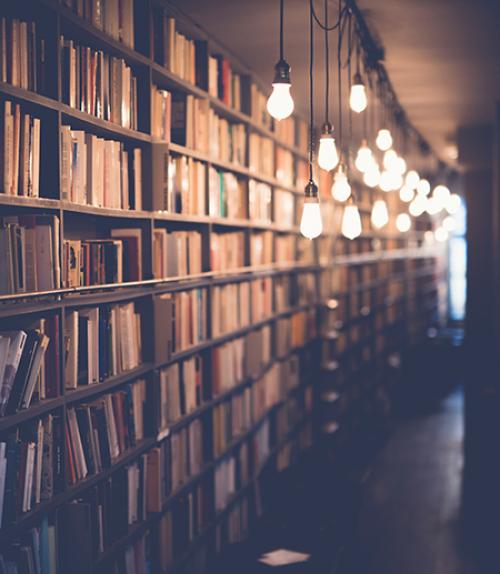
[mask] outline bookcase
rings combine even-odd
[[[424,244],[424,227],[408,234],[368,232],[350,244],[338,236],[340,208],[329,199],[330,181],[322,174],[321,188],[326,232],[316,243],[304,239],[298,231],[302,195],[307,176],[307,124],[297,116],[274,126],[265,109],[265,96],[258,79],[197,26],[162,0],[20,0],[0,8],[0,104],[1,108],[0,251],[5,264],[0,281],[0,350],[2,375],[0,431],[1,556],[24,572],[141,573],[151,564],[153,573],[203,572],[216,553],[243,540],[264,511],[266,477],[286,470],[313,442],[313,405],[322,430],[331,435],[333,421],[346,436],[363,415],[363,399],[377,390],[390,356],[416,342],[436,315],[439,254]],[[374,192],[362,188],[365,219]]]

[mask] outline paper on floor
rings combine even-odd
[[[260,562],[270,566],[279,566],[308,561],[311,555],[284,549],[278,549],[268,553],[263,554],[259,559]]]

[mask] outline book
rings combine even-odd
[[[246,125],[239,123],[233,123],[218,115],[210,108],[209,113],[209,152],[211,157],[217,160],[242,166],[246,166]]]
[[[138,130],[138,117],[137,80],[132,70],[123,59],[117,58],[78,44],[61,36],[60,41],[62,88],[62,96],[63,102],[71,107],[94,116],[100,119],[109,121],[129,129]]]
[[[59,217],[47,215],[39,216],[26,215],[5,217],[0,220],[0,255],[6,263],[5,272],[0,275],[0,293],[20,293],[58,289],[60,285],[59,238]]]
[[[202,260],[202,234],[197,231],[173,231],[168,233],[166,229],[158,228],[153,231],[153,274],[155,278],[176,277],[182,277],[202,273],[203,269]]]
[[[267,110],[267,100],[268,98],[256,84],[252,81],[251,86],[250,102],[251,101],[251,119],[266,129],[271,130],[273,126],[273,121],[272,117]],[[282,122],[276,122],[279,124]]]
[[[134,5],[132,0],[63,0],[63,5],[70,9],[80,18],[84,19],[116,40],[121,42],[134,49],[134,13],[133,9]]]
[[[68,126],[62,125],[60,137],[60,165],[61,199],[76,203],[118,209],[142,209],[142,150],[138,148],[126,149],[123,143],[98,137],[92,134],[72,129]]]
[[[294,157],[292,152],[283,148],[278,145],[275,148],[275,177],[277,181],[283,185],[292,186],[294,185]],[[299,182],[297,182],[297,187],[299,187]]]
[[[241,75],[234,71],[229,60],[220,54],[209,55],[208,66],[208,90],[210,95],[219,99],[228,106],[238,111],[242,111],[242,103],[244,99],[242,96],[242,82]]]
[[[238,283],[230,283],[223,285],[215,285],[212,290],[211,311],[211,317],[212,337],[218,337],[230,332],[242,328],[250,324],[250,314],[249,309],[251,298],[251,291],[252,283],[248,282],[240,282]]]
[[[238,179],[236,175],[230,172],[218,170],[211,166],[209,169],[209,215],[215,217],[224,217],[230,219],[248,219],[247,198],[247,186],[244,180]]]
[[[172,96],[171,92],[153,86],[151,92],[151,133],[153,137],[163,142],[168,143],[171,141],[171,126],[172,104]]]
[[[115,305],[105,305],[88,309],[74,310],[68,312],[65,318],[64,346],[65,352],[65,371],[64,380],[66,389],[75,389],[80,385],[94,384],[138,367],[142,362],[141,314],[136,308],[133,302]]]
[[[197,98],[189,94],[175,92],[171,95],[170,102],[170,114],[171,112],[170,125],[171,129],[170,140],[174,143],[203,153],[207,153],[209,148],[209,102],[204,99]]]
[[[246,263],[245,258],[245,236],[243,232],[232,232],[222,233],[212,232],[211,237],[210,249],[211,261],[211,271],[227,271],[244,267]]]
[[[250,237],[250,266],[257,266],[272,264],[274,258],[273,249],[273,233],[270,231],[263,231],[261,232],[253,232]]]
[[[274,161],[275,152],[274,149],[274,143],[271,139],[253,132],[249,134],[249,161],[248,165],[250,172],[271,178],[275,178]]]
[[[248,185],[249,219],[258,223],[271,223],[272,219],[272,198],[273,196],[271,187],[267,184],[250,179]],[[280,219],[276,217],[275,221],[281,225],[282,223]],[[276,206],[276,194],[274,202]]]

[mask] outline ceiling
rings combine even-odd
[[[373,35],[385,50],[385,66],[398,98],[412,123],[441,158],[449,162],[453,159],[455,135],[458,127],[492,122],[495,101],[500,100],[500,0],[357,0]],[[176,5],[227,47],[236,56],[259,75],[266,84],[271,83],[274,64],[278,57],[278,34],[279,0],[172,0]],[[304,113],[308,108],[309,12],[307,0],[285,0],[285,56],[292,67],[292,89],[297,108]],[[324,110],[324,52],[323,33],[316,26],[315,88],[316,124],[322,123]],[[335,111],[338,105],[336,76],[331,80],[335,91],[330,98]],[[331,22],[337,10],[338,0],[329,0]],[[331,57],[335,58],[336,31],[331,36]],[[318,15],[323,15],[323,1],[314,0]],[[359,129],[361,120],[356,117],[354,123]],[[332,76],[336,67],[335,60],[332,64]],[[348,118],[344,116],[344,126],[348,126]]]

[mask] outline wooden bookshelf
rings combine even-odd
[[[113,232],[140,229],[142,275],[136,279],[71,286],[61,283],[50,288],[0,294],[1,331],[28,329],[41,320],[57,316],[59,337],[53,341],[60,382],[55,395],[0,418],[0,443],[51,416],[60,421],[64,435],[70,410],[85,408],[144,379],[146,389],[143,437],[100,470],[70,483],[71,448],[59,441],[60,484],[47,499],[3,519],[0,549],[7,559],[17,560],[19,547],[28,548],[32,529],[43,528],[44,521],[63,529],[65,508],[88,504],[96,489],[119,482],[132,466],[138,469],[155,449],[170,445],[172,438],[200,420],[203,437],[201,470],[187,477],[177,488],[165,492],[159,508],[129,522],[123,531],[106,539],[103,547],[93,549],[81,572],[122,572],[131,551],[141,557],[145,538],[154,574],[202,570],[225,545],[239,542],[261,516],[260,484],[269,472],[279,472],[294,460],[294,454],[310,447],[313,426],[312,395],[315,386],[319,430],[335,423],[336,435],[348,436],[358,419],[363,395],[359,372],[374,386],[380,383],[388,356],[415,344],[434,320],[438,309],[439,252],[423,243],[423,234],[430,224],[404,235],[366,230],[361,238],[351,243],[339,237],[339,206],[333,203],[326,188],[322,190],[322,202],[327,212],[324,236],[314,244],[303,239],[298,231],[302,195],[301,166],[308,156],[302,120],[294,118],[290,138],[284,140],[268,120],[259,119],[250,95],[261,89],[259,80],[212,38],[163,0],[131,0],[134,17],[134,48],[109,35],[70,8],[64,0],[24,0],[0,9],[0,16],[35,23],[46,44],[46,79],[38,93],[0,80],[0,105],[7,101],[20,105],[21,113],[40,119],[42,132],[39,197],[7,193],[0,181],[1,218],[58,217],[58,260],[65,278],[64,241],[111,240]],[[119,209],[72,201],[63,195],[61,126],[119,144],[122,153],[140,149],[141,195],[138,209]],[[131,303],[141,317],[140,336],[142,354],[138,366],[71,389],[64,384],[68,365],[66,329],[71,312],[112,309]],[[123,61],[137,81],[137,130],[77,109],[64,101],[65,81],[60,38]],[[151,93],[154,86],[180,98],[194,97],[230,125],[244,126],[244,159],[238,163],[171,141],[160,141],[152,135]],[[251,295],[245,300],[249,321],[216,337],[213,333],[212,310],[214,290],[225,285],[249,285],[260,280],[270,280],[270,312],[252,322],[252,310],[257,305]],[[160,378],[162,370],[201,357],[201,394],[196,407],[163,428],[159,427]],[[175,327],[155,310],[158,301],[196,293],[207,299],[198,316],[204,327],[204,337],[159,357],[157,333]],[[279,391],[243,431],[230,438],[222,453],[213,455],[215,408],[226,404],[233,417],[233,399],[258,401],[252,394],[273,368],[279,369]],[[164,163],[176,157],[204,165],[204,214],[190,214],[176,209],[152,209],[163,200],[164,186],[171,186],[169,168],[163,173]],[[155,278],[155,229],[171,232],[199,232],[201,236],[200,272]],[[197,82],[188,81],[161,64],[154,43],[157,14],[175,17],[175,26],[197,49]],[[245,359],[251,360],[251,338],[263,335],[260,361],[266,363],[256,372],[245,368],[245,376],[218,394],[212,394],[216,350],[226,344],[245,341]],[[246,217],[231,218],[209,215],[209,169],[233,175],[244,190]],[[217,234],[242,233],[243,264],[215,271],[211,249]],[[210,58],[230,69],[232,97],[241,104],[232,106],[215,95],[207,77]],[[215,509],[214,488],[218,466],[234,459],[234,486],[222,508]],[[269,217],[259,220],[248,217],[251,180],[270,187]],[[272,168],[267,174],[250,167],[250,140],[253,133],[273,147]],[[252,264],[250,244],[269,233],[272,245],[267,263]],[[168,515],[180,529],[190,526],[188,539],[162,540],[163,522]],[[290,223],[278,220],[277,190],[290,193],[293,209]],[[292,172],[279,180],[278,149],[292,162]],[[186,509],[186,502],[205,505],[200,523]],[[285,303],[278,309],[277,290],[283,277],[288,280]],[[348,269],[372,268],[370,279],[349,275]],[[297,368],[295,387],[287,388],[286,369]],[[231,512],[242,512],[238,530],[232,532]],[[366,190],[361,212],[368,213],[373,192]],[[315,280],[312,294],[300,279],[309,273]],[[59,570],[70,567],[63,556],[57,555]],[[258,443],[262,428],[268,428],[263,448]],[[199,327],[191,308],[190,329]],[[336,348],[340,336],[346,338],[345,349]],[[175,461],[170,460],[163,472],[170,473]],[[356,313],[350,299],[360,298]],[[277,260],[285,250],[289,258]],[[166,546],[172,555],[162,556]],[[347,279],[336,279],[345,272]]]

